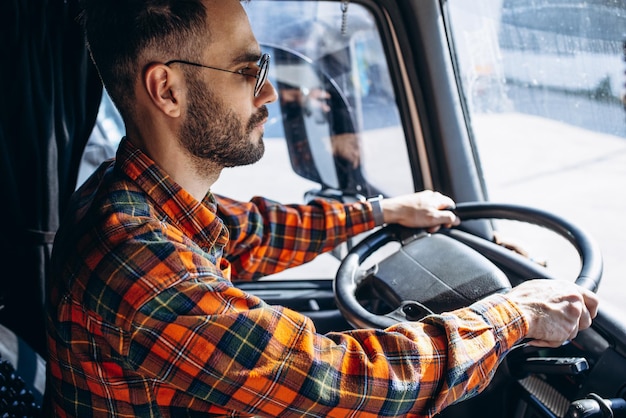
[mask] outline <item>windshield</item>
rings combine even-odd
[[[483,178],[490,200],[525,204],[553,211],[582,226],[598,239],[604,255],[604,274],[599,293],[612,302],[620,303],[621,280],[626,267],[623,247],[626,219],[626,116],[622,100],[625,80],[624,48],[626,21],[626,5],[620,0],[575,1],[571,0],[448,0],[446,4],[447,21],[467,116],[483,170]]]

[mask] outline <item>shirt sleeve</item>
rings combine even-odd
[[[67,360],[90,370],[92,380],[86,381],[77,374],[70,376],[83,382],[80,396],[87,399],[85,406],[108,407],[111,399],[118,400],[120,405],[161,406],[173,412],[177,408],[228,415],[300,417],[304,416],[345,417],[358,411],[360,417],[430,417],[448,405],[479,392],[488,384],[505,353],[528,333],[527,325],[519,309],[503,295],[494,295],[467,308],[426,318],[420,322],[404,322],[386,329],[362,329],[324,335],[317,333],[312,321],[300,313],[278,306],[272,306],[234,286],[204,254],[188,246],[187,240],[172,228],[153,223],[154,232],[147,227],[135,231],[139,239],[120,238],[112,266],[104,271],[112,274],[107,290],[94,293],[96,316],[75,303],[63,303],[64,317],[83,325],[71,327],[76,332],[87,332],[84,338],[77,335],[71,351],[66,351]],[[53,371],[57,375],[68,372],[57,366]],[[158,239],[159,234],[168,234],[169,239]]]
[[[360,417],[430,417],[452,403],[478,393],[488,384],[505,353],[527,333],[527,325],[518,309],[502,295],[492,296],[467,308],[444,314],[427,317],[423,321],[402,323],[385,330],[368,329],[318,335],[309,319],[291,310],[267,305],[257,299],[223,283],[198,300],[196,284],[185,281],[171,293],[166,291],[141,311],[151,313],[134,332],[128,356],[136,369],[149,373],[163,373],[155,378],[191,397],[197,397],[225,412],[238,411],[263,416],[347,416],[358,410]],[[193,310],[175,318],[162,317],[166,299],[168,313],[189,305],[190,299],[199,301]]]
[[[284,205],[262,197],[255,197],[249,202],[241,202],[216,195],[218,214],[228,227],[230,234],[230,240],[225,252],[225,256],[231,264],[234,280],[249,280],[275,273],[310,261],[321,253],[329,251],[350,237],[376,227],[372,205],[368,202],[359,202],[348,204],[322,199],[317,199],[306,205]]]

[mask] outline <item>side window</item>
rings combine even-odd
[[[625,80],[624,43],[626,20],[625,2],[596,0],[581,1],[519,0],[449,0],[447,4],[448,22],[467,112],[484,173],[484,181],[491,200],[518,203],[542,208],[564,216],[596,237],[603,251],[605,268],[600,292],[616,302],[626,264],[621,243],[626,226],[623,215],[626,211],[626,195],[623,190],[626,180],[626,115],[622,101]],[[545,241],[538,244],[536,253],[552,255],[556,261],[561,255],[558,246]],[[574,259],[566,265],[576,270],[578,261]],[[528,242],[537,237],[541,234],[534,231]]]
[[[114,157],[118,145],[125,132],[122,119],[107,93],[104,89],[99,110],[94,128],[86,145],[79,168],[79,172],[77,182],[77,187],[83,183],[103,161]]]

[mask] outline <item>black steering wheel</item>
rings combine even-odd
[[[510,275],[526,279],[537,278],[552,278],[545,268],[514,251],[461,229],[464,221],[482,219],[506,219],[532,224],[549,229],[565,238],[579,253],[581,264],[576,283],[595,292],[601,280],[603,264],[599,246],[586,232],[562,218],[545,211],[518,205],[479,202],[458,204],[454,211],[463,221],[461,227],[441,230],[433,234],[396,225],[389,225],[368,236],[351,250],[341,263],[335,279],[334,290],[337,305],[346,320],[356,328],[385,328],[401,321],[417,320],[431,313],[438,313],[464,307],[494,292],[505,292],[511,288]],[[364,260],[391,243],[401,246],[381,261],[368,268],[364,267]]]

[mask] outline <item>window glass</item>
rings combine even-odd
[[[446,4],[449,28],[467,113],[484,174],[484,181],[491,200],[518,203],[542,208],[564,216],[596,237],[603,251],[605,270],[599,294],[617,303],[626,262],[622,251],[626,228],[626,115],[622,101],[625,78],[624,48],[626,21],[626,4],[620,0],[475,0],[448,0]],[[560,264],[561,247],[544,240],[540,232],[534,231],[525,238],[533,251],[550,266]],[[563,265],[564,277],[577,268],[577,260],[569,258]]]
[[[95,125],[84,150],[79,170],[77,182],[77,186],[81,185],[103,161],[114,157],[118,145],[125,132],[122,119],[110,98],[104,89]]]

